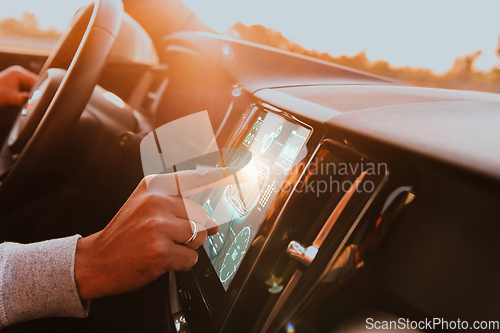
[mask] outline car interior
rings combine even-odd
[[[485,321],[500,320],[500,290],[496,284],[500,275],[500,135],[500,97],[496,94],[409,86],[393,80],[319,60],[217,34],[197,18],[180,0],[98,0],[80,9],[50,55],[0,53],[0,70],[17,64],[40,75],[31,98],[22,110],[10,109],[1,124],[0,181],[0,233],[2,240],[25,243],[78,234],[85,236],[104,229],[143,177],[140,141],[153,130],[172,121],[204,110],[208,112],[218,147],[248,149],[253,155],[260,178],[250,205],[242,202],[233,186],[220,191],[205,190],[200,196],[209,215],[232,213],[231,221],[225,224],[198,249],[199,261],[189,272],[170,272],[141,290],[93,300],[88,318],[46,318],[3,329],[10,332],[364,332],[367,318],[378,320],[441,318],[445,320]],[[270,172],[278,167],[279,176]]]

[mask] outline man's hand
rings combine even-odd
[[[12,66],[0,72],[0,109],[11,106],[14,107],[22,107],[29,97],[29,92],[36,81],[37,77],[36,75],[19,66]]]
[[[88,237],[78,240],[75,264],[75,279],[81,299],[88,300],[138,289],[150,283],[166,272],[177,270],[188,270],[197,262],[198,256],[195,249],[202,245],[208,235],[214,234],[219,230],[216,222],[209,218],[203,207],[177,194],[176,178],[182,183],[189,183],[188,190],[192,194],[197,187],[201,191],[209,184],[219,185],[226,175],[220,168],[201,172],[185,171],[167,175],[149,176],[142,181],[121,209],[105,229]],[[197,224],[198,234],[193,242],[184,244],[194,234],[188,217]],[[157,189],[161,187],[164,191],[148,189],[148,185],[156,184]]]

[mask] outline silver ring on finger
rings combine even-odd
[[[191,221],[189,221],[191,224],[192,229],[193,233],[191,237],[186,241],[182,244],[187,244],[192,242],[196,239],[197,233],[197,224],[195,222]]]

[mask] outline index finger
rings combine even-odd
[[[23,90],[27,91],[31,90],[37,79],[37,75],[27,70],[23,70],[20,74],[19,79]]]
[[[226,148],[219,151],[198,156],[168,167],[172,170],[178,169],[185,170],[174,173],[156,175],[152,181],[148,182],[148,189],[154,193],[173,195],[191,196],[208,188],[212,188],[236,184],[241,182],[245,182],[252,176],[249,167],[252,160],[252,153],[246,149],[236,148]],[[225,167],[224,161],[231,161],[229,167]],[[218,165],[215,167],[207,167],[211,165]],[[223,167],[216,167],[221,164]]]
[[[175,173],[152,175],[146,177],[147,186],[149,191],[156,194],[167,195],[181,195],[185,197],[196,194],[206,189],[242,183],[251,179],[252,175],[251,168],[248,163],[245,167],[211,168],[204,168],[193,170],[180,171]]]
[[[18,66],[12,68],[12,72],[15,77],[18,81],[21,89],[24,91],[28,91],[32,88],[36,81],[38,76],[22,67]]]

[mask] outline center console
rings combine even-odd
[[[203,206],[214,221],[223,221],[217,234],[210,236],[200,249],[198,263],[188,272],[172,273],[170,279],[170,308],[174,329],[178,332],[257,332],[275,330],[277,323],[286,319],[286,313],[291,313],[306,300],[318,282],[326,278],[325,272],[331,270],[365,211],[384,182],[388,172],[368,172],[368,167],[375,164],[368,158],[329,138],[328,132],[320,123],[284,111],[262,102],[255,102],[248,109],[232,132],[227,146],[250,150],[253,166],[258,178],[257,182],[207,190],[202,195]],[[226,166],[236,165],[239,159],[235,156],[226,160]]]

